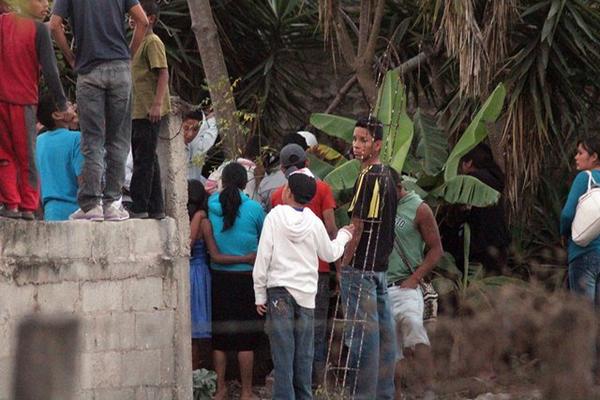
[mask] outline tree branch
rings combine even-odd
[[[373,21],[372,27],[365,52],[365,56],[369,59],[373,58],[375,54],[377,40],[379,36],[381,25],[381,21],[384,14],[385,4],[385,0],[378,0]]]
[[[359,31],[358,38],[357,57],[361,57],[365,52],[369,36],[370,20],[370,0],[361,0],[359,19]]]
[[[334,22],[334,26],[338,43],[343,57],[346,62],[349,66],[354,66],[356,58],[353,45],[350,36],[346,27],[343,20],[341,13],[341,9],[338,8]]]
[[[402,75],[412,72],[415,69],[422,63],[426,62],[431,55],[430,53],[422,52],[417,55],[398,66],[394,70],[399,72],[401,76]]]
[[[325,113],[331,113],[342,101],[351,88],[357,83],[357,76],[353,75],[339,90],[332,102],[329,105],[325,111]]]

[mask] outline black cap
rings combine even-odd
[[[285,146],[281,149],[279,157],[281,166],[283,167],[285,176],[287,177],[293,172],[298,170],[298,164],[306,162],[306,153],[304,149],[300,146],[296,144],[292,143]]]
[[[288,178],[288,185],[293,196],[295,201],[301,204],[308,204],[312,200],[316,193],[316,182],[315,178],[299,171],[291,174]]]

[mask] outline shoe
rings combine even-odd
[[[30,211],[22,211],[21,214],[21,219],[29,221],[31,221],[35,220],[35,216],[34,212]]]
[[[73,213],[69,216],[69,220],[81,220],[100,221],[104,221],[104,214],[101,205],[96,205],[91,209],[85,212],[80,208]]]
[[[147,219],[149,218],[149,214],[146,212],[141,212],[139,213],[133,212],[130,210],[128,211],[129,215],[129,218],[136,219]]]
[[[156,213],[149,213],[149,218],[159,220],[165,219],[166,218],[166,214],[163,212],[160,212]]]
[[[123,221],[129,219],[130,217],[129,213],[126,211],[120,202],[113,202],[103,207],[104,213],[104,221]]]
[[[6,208],[1,211],[0,216],[7,218],[14,219],[20,219],[21,217],[21,213],[17,208],[13,209],[10,209]]]

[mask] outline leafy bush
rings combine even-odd
[[[193,400],[208,400],[212,399],[216,391],[216,383],[217,377],[216,372],[202,368],[204,369],[193,370]]]

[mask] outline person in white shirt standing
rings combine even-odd
[[[318,278],[318,258],[331,263],[342,256],[346,243],[350,241],[355,227],[350,225],[340,229],[336,238],[331,240],[321,220],[306,206],[316,193],[316,180],[310,171],[305,168],[292,173],[289,177],[283,192],[284,204],[274,208],[266,217],[260,239],[253,271],[255,302],[259,315],[266,315],[266,328],[270,343],[274,366],[273,399],[312,399],[311,383],[312,377],[312,361],[314,353],[314,312]]]

